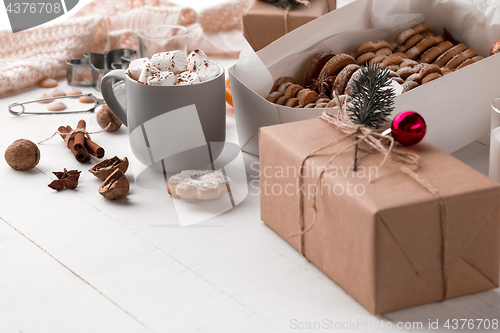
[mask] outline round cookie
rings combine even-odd
[[[419,73],[421,79],[423,80],[428,74],[433,73],[441,73],[441,72],[440,68],[436,65],[428,65],[421,69]]]
[[[404,59],[403,62],[402,62],[399,64],[401,68],[406,67],[412,67],[412,68],[417,65],[419,64],[415,61],[410,59]]]
[[[298,96],[300,105],[308,105],[308,104],[316,102],[319,98],[319,95],[314,91],[307,91]]]
[[[453,57],[445,66],[445,67],[451,70],[455,69],[457,67],[465,61],[473,57],[477,56],[477,52],[473,49],[468,49]]]
[[[356,60],[357,64],[361,66],[365,64],[369,61],[375,57],[375,53],[371,52],[367,52],[359,56]]]
[[[415,73],[413,74],[408,77],[407,78],[405,82],[412,81],[413,81],[419,84],[421,83],[421,79],[419,73]]]
[[[437,65],[437,66],[442,67],[446,65],[453,57],[466,50],[467,50],[467,48],[464,44],[460,43],[446,51],[433,62]]]
[[[340,54],[331,58],[325,65],[321,71],[319,76],[320,80],[333,75],[337,75],[344,67],[350,64],[356,64],[355,59],[351,56],[347,54]]]
[[[66,92],[66,96],[79,95],[83,94],[82,93],[82,91],[73,87],[72,87]],[[73,99],[80,98],[78,97],[70,97]]]
[[[354,80],[358,80],[360,78],[361,74],[361,68],[360,68],[352,75],[348,82],[344,92],[346,94],[344,95],[354,96],[355,92],[353,86],[353,84]],[[334,99],[332,95],[332,100]]]
[[[420,58],[420,62],[430,63],[440,56],[442,54],[454,46],[453,45],[450,41],[444,41],[438,45],[431,48],[424,52]]]
[[[404,81],[401,77],[395,77],[391,79],[395,80],[394,81],[402,85],[403,84],[405,83],[405,79]]]
[[[414,46],[424,38],[421,34],[416,34],[410,38],[401,45],[396,48],[395,52],[405,52],[409,49]]]
[[[429,65],[425,63],[421,63],[416,65],[413,68],[415,73],[419,73],[421,69],[422,69],[427,66]]]
[[[47,105],[47,109],[50,111],[62,111],[66,109],[67,107],[65,104],[59,101],[56,101],[52,102]]]
[[[420,55],[428,49],[442,42],[443,40],[441,36],[430,36],[425,38],[413,47],[407,51],[405,53],[408,58],[413,60],[417,59]]]
[[[398,46],[402,44],[408,39],[416,34],[416,32],[414,29],[410,28],[408,28],[400,33],[395,39],[394,41]]]
[[[393,54],[392,50],[389,48],[384,48],[377,50],[375,53],[376,56],[385,55],[387,56]]]
[[[47,78],[42,80],[41,80],[38,85],[42,88],[54,88],[58,86],[58,82],[55,80],[51,78]]]
[[[481,56],[475,56],[475,57],[468,59],[461,64],[455,69],[458,70],[467,66],[483,59],[485,59]]]
[[[392,65],[398,65],[404,61],[404,57],[403,59],[400,55],[395,54],[388,56],[382,63],[382,67],[386,67]]]
[[[299,103],[299,99],[297,98],[290,98],[290,100],[289,98],[285,104],[285,106],[290,107],[294,107],[298,105]]]
[[[429,74],[422,79],[422,85],[432,81],[441,77],[443,76],[439,73],[436,73],[434,72]]]
[[[369,41],[368,41],[361,44],[354,50],[353,55],[354,58],[358,58],[359,56],[368,52],[373,52],[377,50],[376,46],[373,42]]]
[[[281,96],[276,102],[276,104],[281,105],[286,105],[284,104],[288,101],[289,97],[285,96]]]
[[[283,96],[285,93],[286,89],[290,86],[294,84],[294,83],[287,82],[282,84],[281,84],[276,91],[282,94]]]
[[[491,47],[489,52],[489,56],[491,56],[500,52],[500,40],[499,40],[495,42]]]
[[[397,72],[397,73],[402,79],[406,80],[406,78],[414,74],[414,72],[413,68],[408,66],[409,67],[400,67],[400,68]]]
[[[86,96],[80,96],[82,97],[78,97],[80,98],[78,99],[80,103],[86,103],[90,104],[91,103],[95,103],[95,100],[90,97]]]
[[[49,92],[50,96],[55,97],[61,97],[66,96],[66,93],[65,92],[61,90],[56,88],[57,89],[53,89],[50,93]]]
[[[386,67],[387,69],[391,71],[396,72],[400,69],[400,66],[398,65],[390,65]]]
[[[302,96],[302,94],[306,94],[304,93],[311,91],[311,89],[305,88],[301,90],[296,94],[296,96],[294,97],[299,98]]]
[[[272,103],[276,103],[276,102],[279,98],[283,96],[282,94],[276,91],[273,91],[268,95],[266,99],[270,102]]]
[[[312,84],[312,79],[318,78],[321,71],[324,66],[335,54],[330,51],[326,51],[328,52],[323,52],[315,55],[309,62],[306,67],[304,75],[304,86],[308,86]]]
[[[390,43],[385,40],[381,40],[374,42],[375,50],[376,51],[377,51],[381,49],[386,48],[390,50],[391,48],[391,47]]]
[[[314,103],[318,104],[325,103],[325,104],[329,102],[330,102],[331,99],[329,98],[321,98],[321,97]]]
[[[403,89],[402,93],[408,92],[409,91],[419,86],[420,86],[420,84],[414,81],[408,81],[407,79],[403,85]]]
[[[369,61],[372,63],[377,64],[378,64],[383,62],[387,57],[387,55],[377,55]],[[392,52],[391,53],[392,55]]]
[[[413,27],[413,29],[416,33],[421,34],[430,31],[430,25],[425,22],[421,22]]]
[[[299,91],[303,89],[303,88],[301,85],[297,84],[290,84],[286,89],[284,93],[284,96],[287,96],[288,98],[292,98],[296,96]]]
[[[345,94],[344,93],[345,89],[347,85],[347,84],[352,76],[360,67],[359,65],[354,64],[350,64],[345,67],[337,76],[333,85],[333,90],[339,95]]]
[[[444,67],[443,67],[441,68],[440,69],[441,76],[442,75],[444,76],[451,73],[454,71],[448,69]]]
[[[317,103],[315,104],[315,108],[326,108],[328,104],[329,103],[322,102],[324,103]]]
[[[38,103],[44,104],[48,104],[54,101],[55,100],[50,98],[53,97],[44,92],[36,97],[37,100],[40,100],[47,99],[43,101],[38,101]]]
[[[295,83],[295,81],[293,77],[285,76],[286,77],[281,77],[277,79],[272,88],[271,91],[272,92],[276,91],[283,83],[287,83],[287,82],[291,83]]]

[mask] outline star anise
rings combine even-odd
[[[331,88],[335,80],[336,76],[328,76],[330,77],[320,78],[316,78],[312,79],[312,84],[306,87],[314,91],[318,92],[319,95],[327,95],[329,96],[331,92]]]
[[[73,189],[77,187],[78,183],[78,181],[81,171],[75,170],[70,170],[68,171],[65,167],[63,172],[53,172],[53,173],[58,179],[51,182],[48,186],[53,189],[59,191],[63,189],[64,188],[68,188]]]

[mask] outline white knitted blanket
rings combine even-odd
[[[66,59],[81,58],[85,52],[107,52],[112,49],[125,48],[140,49],[136,32],[140,27],[150,24],[180,24],[188,27],[190,31],[188,50],[200,48],[210,55],[221,55],[236,56],[240,49],[242,15],[249,4],[250,0],[230,0],[226,3],[197,12],[188,7],[176,5],[166,0],[94,0],[79,11],[70,19],[59,24],[15,33],[7,32],[0,33],[0,95],[10,91],[14,91],[31,86],[46,77],[58,78],[66,75]]]

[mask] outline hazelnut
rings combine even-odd
[[[119,129],[121,127],[122,123],[111,111],[107,105],[103,105],[101,109],[101,110],[98,111],[97,116],[97,121],[101,128],[105,129],[108,125],[108,124],[112,123],[111,124],[107,129],[107,131],[115,131]]]
[[[28,140],[24,139],[19,139],[14,142],[6,149],[5,154],[5,160],[13,169],[18,170],[26,170],[34,168],[38,163],[40,159],[40,152],[36,144]]]
[[[116,169],[111,175],[107,177],[100,187],[98,192],[107,199],[110,200],[122,198],[128,194],[130,186],[129,182],[126,177],[120,169]]]
[[[129,163],[126,156],[123,160],[115,156],[114,157],[102,161],[94,165],[89,171],[91,173],[95,176],[100,179],[106,179],[112,173],[117,169],[120,169],[124,173],[128,170]]]

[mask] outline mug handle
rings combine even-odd
[[[106,103],[114,115],[127,127],[127,114],[118,101],[116,97],[112,88],[113,83],[114,79],[126,80],[126,70],[122,69],[117,69],[107,73],[102,79],[101,84],[101,91],[104,99]]]

